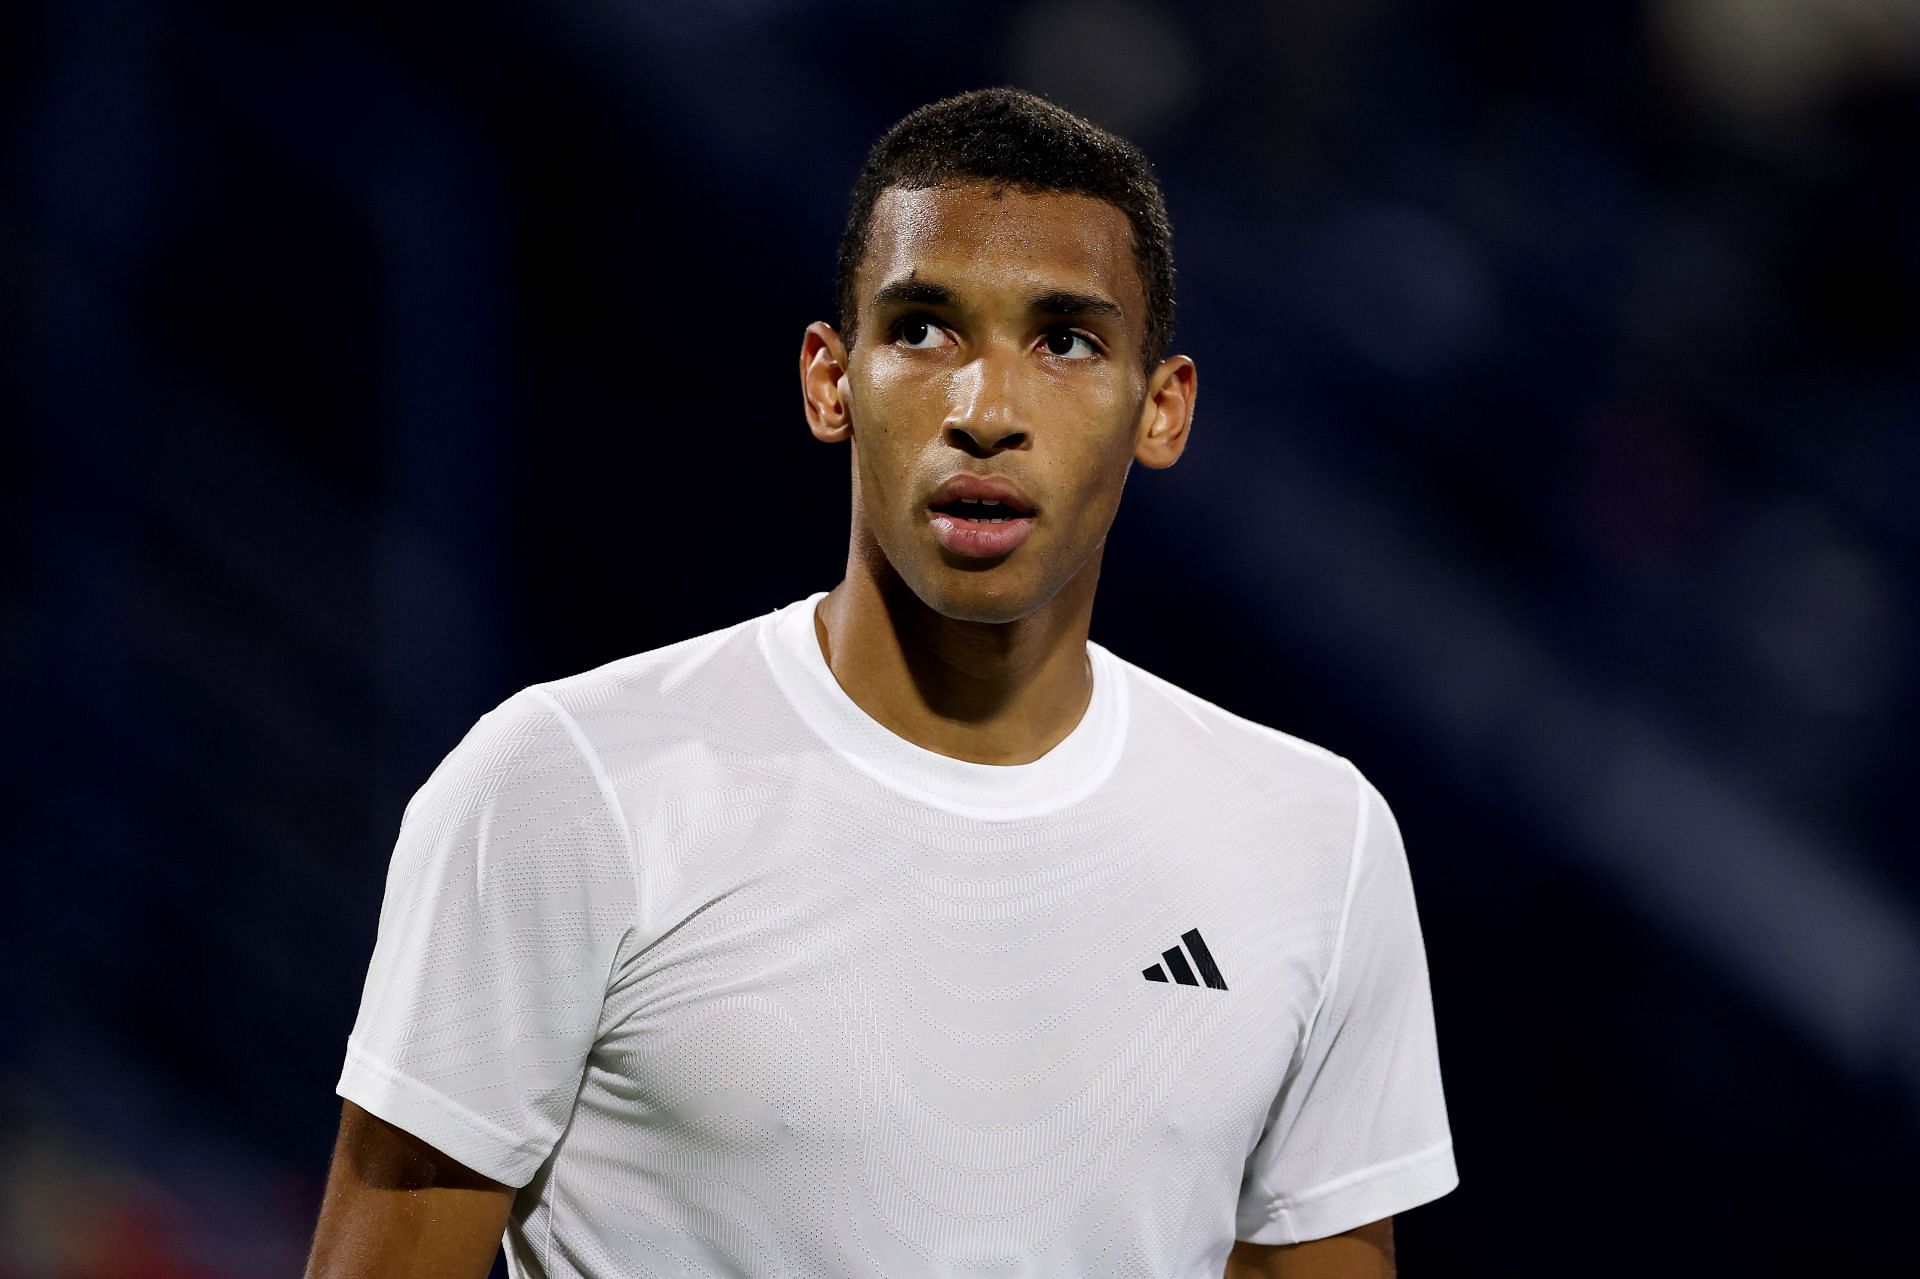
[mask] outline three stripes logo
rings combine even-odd
[[[1227,986],[1218,966],[1197,928],[1181,934],[1181,939],[1192,956],[1192,965],[1179,946],[1163,951],[1165,969],[1158,963],[1143,970],[1143,975],[1147,981],[1167,983],[1169,970],[1175,983],[1190,986],[1204,985],[1215,990],[1226,990]],[[1195,968],[1200,976],[1196,979]]]

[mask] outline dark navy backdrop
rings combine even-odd
[[[806,435],[793,373],[801,326],[827,314],[834,238],[863,148],[899,113],[949,91],[1005,81],[1044,91],[1143,142],[1161,167],[1176,231],[1182,349],[1205,374],[1192,449],[1171,472],[1135,471],[1111,542],[1093,631],[1110,648],[1228,707],[1354,757],[1396,806],[1420,890],[1463,1188],[1401,1222],[1407,1275],[1911,1274],[1912,1244],[1895,1229],[1920,1186],[1920,876],[1910,826],[1916,710],[1920,8],[1903,0],[1445,5],[1398,0],[917,5],[506,0],[447,9],[86,0],[0,12],[0,401],[7,423],[0,628],[10,780],[0,1033],[0,1277],[292,1274],[304,1253],[338,1108],[331,1092],[372,939],[388,847],[406,797],[477,715],[518,687],[759,614],[836,580],[844,558],[847,456]]]

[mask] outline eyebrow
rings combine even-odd
[[[1124,313],[1118,304],[1104,297],[1059,290],[1054,290],[1028,298],[1028,309],[1035,314],[1058,316],[1065,318],[1098,315],[1119,318]]]
[[[919,305],[939,307],[954,307],[957,303],[957,297],[949,288],[933,283],[910,278],[891,282],[881,287],[875,294],[874,303],[876,307],[908,305]]]
[[[1098,315],[1119,318],[1123,316],[1123,309],[1112,300],[1101,296],[1064,290],[1050,290],[1027,297],[1027,308],[1031,314],[1067,318]],[[915,305],[952,308],[958,306],[958,298],[953,290],[933,282],[910,278],[891,282],[877,290],[873,301],[876,307]]]

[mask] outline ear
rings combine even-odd
[[[851,436],[852,426],[847,383],[847,353],[843,342],[832,326],[823,321],[816,321],[805,329],[800,357],[800,373],[807,420],[813,434],[823,442],[836,443]]]
[[[1197,370],[1193,361],[1184,355],[1174,355],[1162,361],[1149,378],[1137,433],[1135,459],[1149,468],[1162,469],[1172,466],[1182,453],[1188,440],[1197,394]]]

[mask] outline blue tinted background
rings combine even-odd
[[[7,526],[0,590],[8,754],[0,1034],[0,1279],[294,1274],[312,1225],[339,1105],[331,1092],[371,946],[389,845],[406,798],[478,714],[520,686],[741,620],[836,582],[845,559],[847,456],[807,436],[794,377],[801,326],[826,314],[845,194],[870,140],[911,106],[969,86],[1037,88],[1142,142],[1161,169],[1177,237],[1180,349],[1205,375],[1192,448],[1173,471],[1134,473],[1107,556],[1094,637],[1202,696],[1356,759],[1396,807],[1421,898],[1463,1187],[1400,1222],[1407,1275],[1909,1274],[1920,1163],[1920,872],[1913,841],[1920,236],[1920,6],[1896,0],[1206,3],[494,2],[447,9],[86,0],[0,9],[0,486]]]

